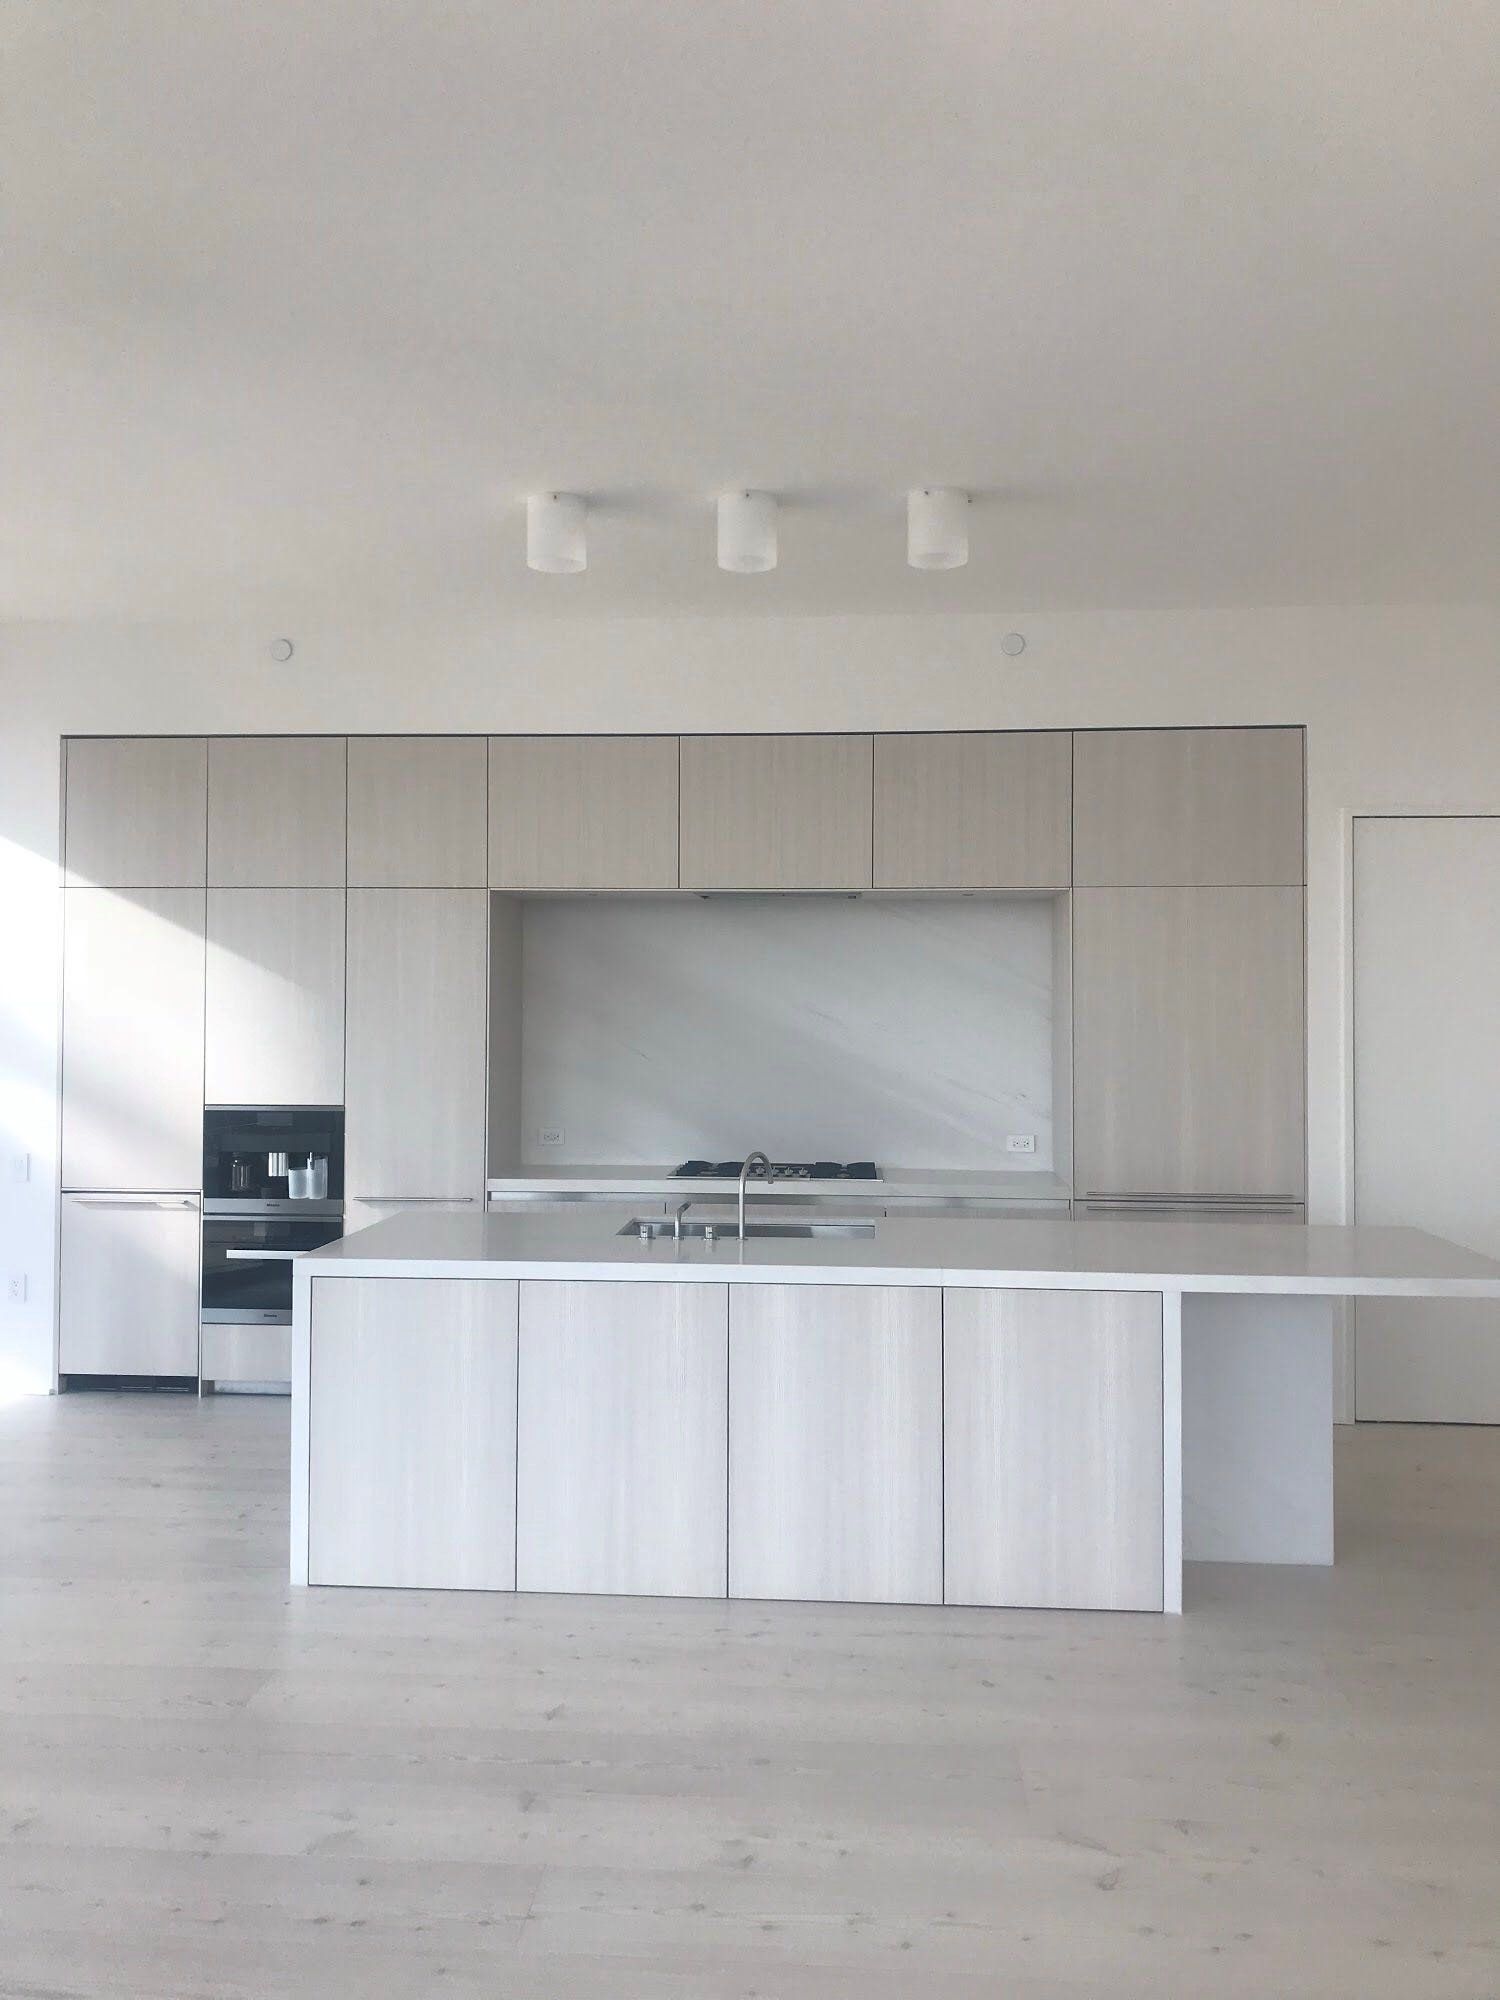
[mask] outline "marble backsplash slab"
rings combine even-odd
[[[1054,902],[1050,899],[727,896],[528,898],[521,916],[521,1161],[539,1165],[735,1157],[758,1145],[780,1158],[873,1158],[918,1167],[988,1168],[1053,1165]],[[1007,1157],[1004,1138],[1015,1132],[1035,1135],[1035,1155]],[[564,1144],[541,1147],[538,1132],[561,1128]]]

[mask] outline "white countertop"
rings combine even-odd
[[[823,1179],[751,1182],[756,1198],[796,1199],[814,1197],[880,1206],[890,1201],[959,1198],[992,1201],[1067,1201],[1071,1193],[1070,1184],[1046,1170],[971,1170],[883,1167],[878,1180]],[[490,1178],[485,1185],[488,1195],[619,1196],[623,1198],[711,1198],[737,1195],[737,1178],[678,1178],[669,1163],[641,1165],[567,1165],[554,1168],[530,1167],[508,1176]]]
[[[644,1242],[615,1234],[631,1209],[600,1204],[569,1213],[483,1215],[451,1212],[401,1215],[366,1227],[297,1261],[312,1276],[475,1276],[705,1282],[850,1283],[1364,1296],[1500,1297],[1500,1263],[1415,1229],[1126,1218],[1073,1222],[905,1216],[880,1220],[873,1237]]]

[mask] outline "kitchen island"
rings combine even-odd
[[[1034,1221],[885,1217],[864,1234],[674,1240],[637,1234],[631,1208],[588,1208],[577,1214],[404,1216],[372,1226],[297,1261],[294,1306],[291,1576],[294,1583],[1180,1611],[1183,1561],[1332,1562],[1332,1311],[1349,1296],[1500,1298],[1500,1264],[1415,1230],[1136,1220]]]

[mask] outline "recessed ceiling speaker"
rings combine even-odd
[[[587,563],[586,532],[586,503],[579,495],[557,492],[530,495],[527,502],[527,564],[532,570],[556,574],[573,574],[585,570]]]
[[[914,568],[941,570],[965,566],[969,553],[968,528],[969,497],[966,492],[956,489],[925,487],[908,492],[908,564]]]
[[[739,573],[758,573],[775,569],[778,560],[777,505],[775,497],[769,493],[737,489],[720,496],[717,506],[717,562],[722,570]]]

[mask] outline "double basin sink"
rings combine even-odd
[[[632,1218],[617,1231],[618,1237],[635,1237],[644,1242],[667,1240],[698,1241],[739,1240],[741,1230],[737,1219],[682,1218],[679,1225],[677,1218],[667,1216]],[[806,1221],[770,1220],[746,1221],[745,1239],[872,1238],[876,1232],[875,1221],[848,1218]]]

